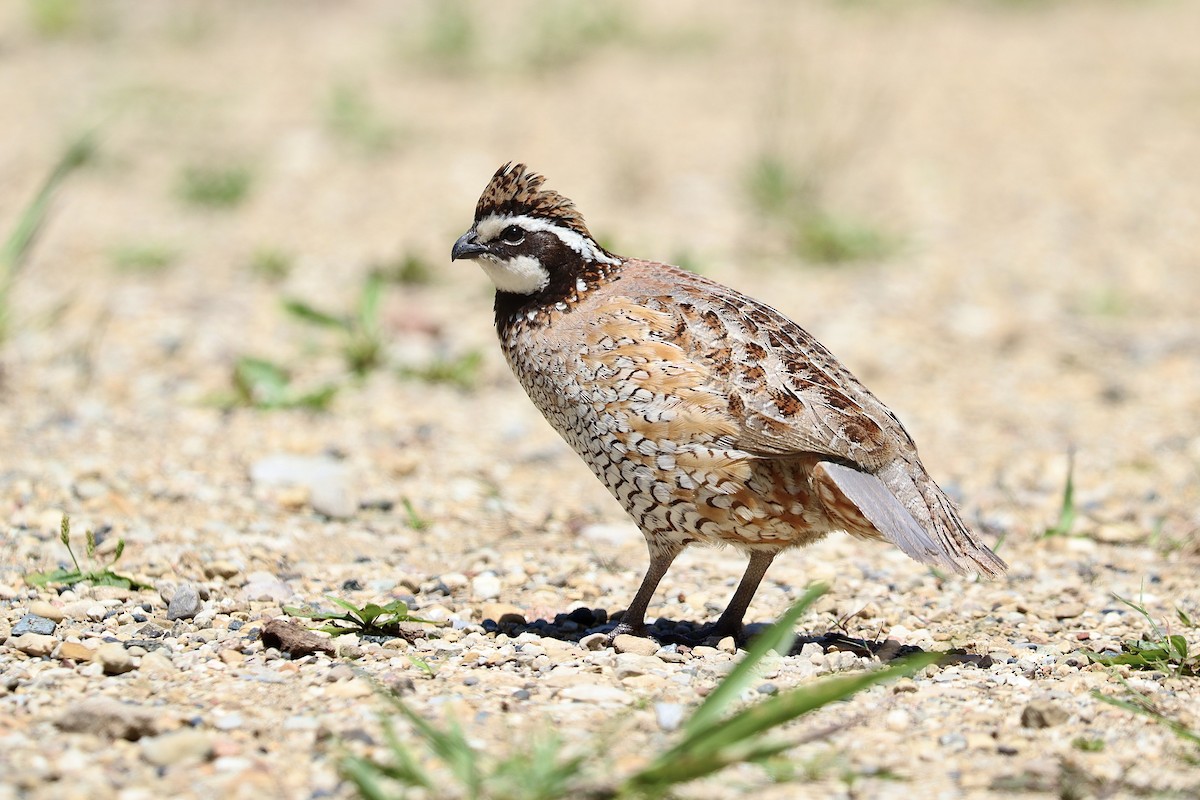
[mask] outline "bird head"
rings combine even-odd
[[[521,295],[534,295],[546,289],[556,278],[573,280],[602,266],[620,264],[620,259],[605,250],[592,237],[581,215],[570,200],[554,191],[542,189],[544,177],[528,170],[525,165],[509,162],[495,173],[477,203],[473,225],[454,244],[451,254],[452,260],[471,259],[480,265],[492,280],[498,291]]]

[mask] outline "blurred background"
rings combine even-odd
[[[277,2],[20,0],[0,8],[0,100],[7,112],[0,152],[0,231],[4,236],[2,429],[8,456],[44,478],[39,457],[65,463],[60,490],[86,472],[125,470],[127,500],[166,475],[245,468],[238,435],[296,449],[352,450],[359,437],[379,446],[363,457],[364,472],[399,448],[420,462],[379,475],[377,490],[415,497],[432,510],[453,474],[491,469],[509,442],[536,452],[559,446],[508,375],[491,333],[491,287],[480,273],[447,257],[491,172],[507,160],[524,160],[579,205],[595,234],[615,252],[682,264],[770,301],[822,339],[908,423],[931,465],[991,533],[1031,533],[1056,515],[1072,449],[1081,525],[1102,538],[1196,548],[1200,413],[1198,215],[1200,211],[1200,5],[1183,2],[767,2],[749,7],[690,3]],[[459,448],[453,464],[419,449],[430,441]],[[599,486],[579,490],[613,514]],[[425,476],[421,482],[389,489],[403,475]]]

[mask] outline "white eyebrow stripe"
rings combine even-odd
[[[475,227],[478,240],[485,243],[492,240],[508,225],[516,225],[529,232],[545,231],[554,234],[567,246],[584,258],[590,261],[616,265],[620,260],[606,254],[590,239],[573,230],[546,220],[525,215],[515,216],[505,216],[493,214],[479,221]]]

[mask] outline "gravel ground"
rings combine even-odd
[[[381,753],[380,709],[365,675],[394,688],[431,719],[457,718],[480,748],[500,753],[549,728],[621,775],[667,744],[678,721],[736,662],[732,642],[693,648],[634,641],[614,650],[587,638],[630,599],[646,562],[640,534],[522,395],[494,345],[487,278],[446,259],[491,171],[511,157],[526,160],[571,198],[616,252],[687,262],[784,310],[827,344],[906,421],[933,473],[1013,568],[1002,581],[938,576],[888,549],[838,536],[777,560],[749,612],[754,624],[771,622],[816,579],[832,587],[801,623],[801,644],[766,665],[748,700],[869,664],[833,636],[965,652],[965,657],[787,725],[798,782],[775,784],[760,768],[742,767],[680,790],[680,797],[1200,796],[1197,750],[1164,727],[1095,699],[1136,689],[1181,724],[1200,730],[1198,679],[1090,664],[1082,650],[1109,651],[1151,632],[1149,623],[1113,595],[1133,599],[1200,648],[1198,631],[1178,628],[1176,608],[1200,619],[1200,249],[1200,5],[1185,3],[924,4],[903,12],[869,4],[769,4],[754,14],[693,4],[625,4],[582,24],[529,2],[507,8],[353,2],[326,9],[287,3],[61,3],[62,18],[21,2],[0,9],[0,99],[9,119],[0,156],[0,219],[5,235],[72,134],[96,126],[98,157],[66,183],[11,297],[13,326],[0,362],[0,798],[350,797],[335,769],[339,752]],[[749,200],[745,179],[755,160],[773,152],[791,162],[822,209],[879,227],[895,245],[883,256],[833,268],[806,263]],[[431,624],[409,639],[338,641],[358,651],[289,657],[261,636],[285,605],[324,604],[330,595],[360,604],[404,599]],[[282,298],[350,309],[371,269],[409,256],[431,265],[432,283],[388,285],[382,311],[387,366],[358,381],[343,380],[336,335],[287,317]],[[716,618],[744,566],[733,550],[692,550],[677,561],[650,610],[669,627]],[[252,354],[288,365],[302,387],[345,382],[327,412],[217,408],[238,358]],[[23,577],[68,561],[57,536],[62,513],[71,514],[77,554],[93,528],[102,559],[126,543],[117,569],[154,588],[33,588]],[[241,167],[252,183],[232,208],[198,208],[180,197],[186,169]],[[477,352],[483,357],[470,388],[412,377],[425,366]],[[1042,536],[1056,522],[1072,450],[1077,516],[1069,535]],[[286,275],[264,276],[264,249],[291,256]]]

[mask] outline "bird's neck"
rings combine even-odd
[[[522,294],[500,291],[496,291],[494,307],[496,328],[503,341],[508,332],[513,326],[536,327],[548,324],[555,315],[571,313],[593,291],[606,284],[619,279],[623,262],[609,263],[582,260],[572,269],[553,270],[546,286],[534,293]]]

